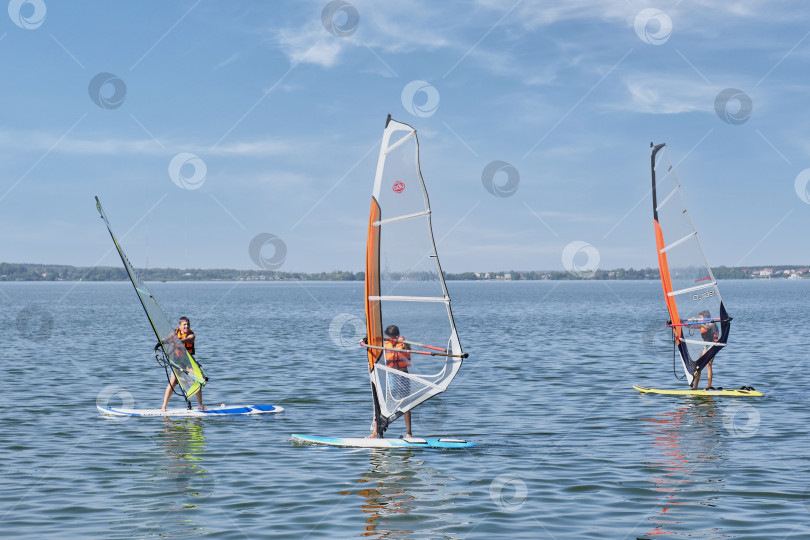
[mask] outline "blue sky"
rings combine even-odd
[[[12,0],[0,14],[0,99],[0,261],[119,266],[92,196],[98,195],[130,259],[137,266],[257,269],[248,250],[259,234],[275,235],[287,250],[279,271],[362,270],[369,199],[386,114],[417,128],[440,257],[446,271],[562,269],[566,246],[585,246],[603,268],[655,266],[649,188],[649,142],[666,142],[681,179],[688,207],[711,265],[810,264],[806,235],[810,227],[809,169],[810,13],[800,2],[640,1],[351,1],[218,2],[211,0],[119,2],[98,1]],[[514,190],[485,189],[482,173],[494,161],[503,162],[493,184]]]

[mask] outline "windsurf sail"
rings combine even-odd
[[[188,399],[197,393],[205,385],[207,378],[201,367],[179,339],[173,326],[169,321],[153,296],[149,291],[142,279],[138,276],[113,233],[109,222],[103,210],[98,197],[96,197],[97,210],[104,221],[141,304],[145,311],[154,332],[159,342],[155,350],[161,349],[168,364],[176,379],[189,408],[191,407]]]
[[[691,387],[696,374],[706,366],[727,343],[731,320],[721,299],[717,283],[698,240],[696,231],[687,212],[680,185],[673,167],[665,144],[651,145],[652,200],[657,254],[661,279],[675,345],[680,355],[687,380]]]
[[[419,165],[419,148],[415,128],[393,120],[389,114],[383,136],[374,183],[367,238],[365,284],[365,305],[367,332],[366,347],[378,435],[382,435],[389,423],[419,404],[446,390],[460,368],[464,357],[451,311],[450,300],[437,254],[432,230],[430,205]],[[411,349],[404,353],[391,353],[392,341],[386,340],[385,329],[392,325],[398,326],[403,343]]]

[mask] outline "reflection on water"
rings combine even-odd
[[[203,466],[203,458],[206,446],[202,419],[196,418],[171,419],[164,417],[162,428],[156,435],[157,446],[167,457],[159,466],[158,471],[165,488],[159,491],[166,494],[158,499],[166,513],[158,527],[161,531],[160,536],[197,536],[204,533],[203,527],[193,521],[194,511],[212,495],[214,487],[214,482],[210,474]]]
[[[702,538],[729,538],[714,527],[695,531],[696,521],[705,519],[705,506],[714,506],[718,496],[711,494],[723,490],[724,480],[722,462],[726,460],[723,441],[729,436],[723,425],[722,411],[714,400],[701,400],[652,418],[641,419],[648,424],[645,429],[652,437],[652,446],[660,458],[651,460],[647,463],[661,473],[648,480],[662,496],[656,498],[657,515],[649,519],[655,526],[647,535],[665,535],[698,534]]]
[[[447,493],[447,483],[454,479],[431,468],[413,452],[372,451],[369,455],[371,468],[357,480],[358,489],[341,492],[343,496],[354,494],[362,497],[361,509],[365,525],[361,536],[384,538],[420,536],[451,538],[460,538],[447,530],[464,524],[468,521],[449,511],[453,501],[465,494]]]

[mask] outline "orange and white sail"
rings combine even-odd
[[[464,357],[452,315],[450,300],[437,254],[431,223],[431,210],[419,163],[419,147],[415,128],[393,120],[389,115],[383,135],[372,195],[366,247],[365,302],[367,333],[367,355],[378,433],[382,433],[390,422],[424,401],[446,390],[461,366]],[[384,332],[389,325],[396,325],[410,350],[405,356],[411,356],[405,363],[392,361],[401,354],[390,352],[391,342],[386,342]]]

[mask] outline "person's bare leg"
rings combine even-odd
[[[405,413],[404,414],[404,418],[406,426],[406,438],[413,438],[411,430],[411,412],[409,411]]]
[[[170,381],[170,382],[167,386],[164,397],[164,400],[161,408],[161,412],[165,412],[170,397],[173,389],[177,382],[173,374]]]
[[[712,368],[713,358],[707,365],[707,386],[709,389],[712,385],[712,380],[713,372]]]
[[[379,438],[379,436],[377,433],[377,426],[376,421],[372,421],[372,433],[369,435],[364,438]]]
[[[207,410],[207,408],[203,405],[202,396],[202,389],[200,389],[197,394],[198,408],[200,410]]]
[[[693,382],[691,388],[692,389],[697,391],[698,387],[702,371],[703,370],[698,370],[695,374],[693,378]]]

